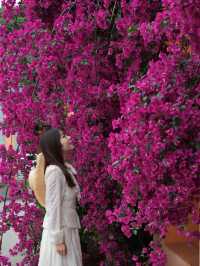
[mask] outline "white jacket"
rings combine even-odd
[[[68,167],[76,186],[72,188],[68,186],[64,175],[60,167],[56,165],[48,165],[45,172],[45,182],[46,186],[45,203],[46,213],[43,222],[43,228],[48,228],[49,230],[51,242],[55,244],[64,242],[64,231],[63,229],[65,226],[73,228],[81,228],[81,226],[78,214],[76,210],[76,197],[79,201],[81,197],[80,192],[80,188],[75,177],[76,171],[71,164],[67,163],[66,164]]]

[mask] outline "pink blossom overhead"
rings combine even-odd
[[[144,262],[157,266],[164,266],[167,258],[159,246],[161,238],[165,237],[169,225],[175,225],[179,228],[188,221],[188,215],[192,214],[193,223],[199,224],[199,218],[195,200],[199,194],[200,132],[199,86],[200,67],[199,24],[200,12],[198,1],[192,0],[179,1],[109,0],[102,1],[24,0],[16,7],[14,1],[3,1],[0,22],[0,102],[4,116],[0,129],[6,136],[17,134],[18,150],[1,148],[0,176],[2,182],[8,185],[11,201],[1,220],[1,232],[6,232],[11,224],[19,234],[20,244],[12,249],[11,254],[26,250],[26,256],[20,265],[24,265],[28,261],[33,265],[37,265],[39,243],[41,235],[41,223],[44,212],[38,206],[26,182],[31,163],[27,155],[37,152],[39,135],[46,125],[62,128],[66,133],[70,134],[75,145],[74,163],[82,190],[81,207],[83,211],[81,221],[85,229],[92,233],[98,244],[98,249],[102,259],[99,265],[140,265]],[[24,173],[24,180],[19,182],[13,180],[19,170]],[[147,238],[146,242],[139,246],[140,233]],[[8,266],[9,260],[2,256],[0,262]],[[160,240],[155,242],[152,238],[154,234],[160,234]],[[21,204],[15,202],[19,195],[22,200]],[[23,216],[18,217],[19,210],[23,212]]]

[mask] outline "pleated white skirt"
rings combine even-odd
[[[63,256],[58,253],[54,244],[50,243],[49,237],[49,233],[47,228],[43,228],[42,237],[40,247],[39,262],[38,266],[82,266],[82,254],[80,241],[79,230],[78,228],[71,228],[65,227],[64,230],[65,238],[65,242],[67,246],[67,255]]]

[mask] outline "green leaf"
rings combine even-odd
[[[134,229],[132,230],[134,235],[137,236],[138,234],[138,230],[136,229]]]
[[[83,59],[81,62],[82,65],[88,65],[89,64],[87,60],[88,59]]]
[[[169,25],[169,21],[166,19],[164,19],[161,23],[160,25],[162,29],[163,28],[164,28],[168,26]]]
[[[6,20],[5,22],[5,18],[4,20],[1,16],[0,19],[0,25],[1,25],[5,24]]]
[[[129,86],[128,86],[134,94],[135,93],[136,93],[140,91],[137,87],[134,86],[136,85],[129,84]]]
[[[16,23],[19,24],[20,24],[26,21],[26,18],[24,17],[16,17]]]
[[[138,30],[137,25],[132,25],[128,27],[128,36],[130,36],[130,35]]]
[[[177,128],[179,125],[180,127],[181,121],[180,117],[176,116],[175,115],[172,119],[172,126],[175,128]]]
[[[133,169],[133,173],[138,174],[140,173],[140,171],[139,167],[135,166]]]

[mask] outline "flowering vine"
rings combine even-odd
[[[200,159],[199,142],[199,87],[199,15],[200,11],[196,0],[184,1],[157,0],[153,1],[119,0],[86,1],[25,0],[16,5],[14,0],[4,1],[1,13],[0,40],[0,101],[4,115],[1,131],[7,136],[16,133],[19,150],[1,148],[1,159],[0,170],[1,182],[7,184],[11,190],[9,207],[2,217],[1,232],[8,230],[8,222],[19,234],[20,242],[11,253],[26,249],[26,256],[20,265],[37,265],[41,223],[43,211],[35,201],[26,181],[31,164],[27,154],[34,154],[37,150],[40,132],[48,125],[61,128],[72,136],[76,149],[74,156],[74,164],[78,171],[78,177],[82,190],[81,210],[83,227],[94,234],[97,244],[98,252],[102,255],[98,265],[165,265],[166,258],[160,246],[160,240],[165,237],[169,225],[175,225],[181,230],[191,213],[194,224],[200,222],[195,202],[199,191],[199,163]],[[24,182],[17,182],[14,178],[20,169],[24,175]],[[0,257],[2,264],[10,265],[6,258]],[[19,192],[23,203],[15,203]],[[160,239],[156,241],[151,237],[159,233]],[[68,111],[74,111],[74,116],[67,117]],[[16,214],[20,211],[24,211],[22,217]],[[139,238],[144,241],[139,244]]]

